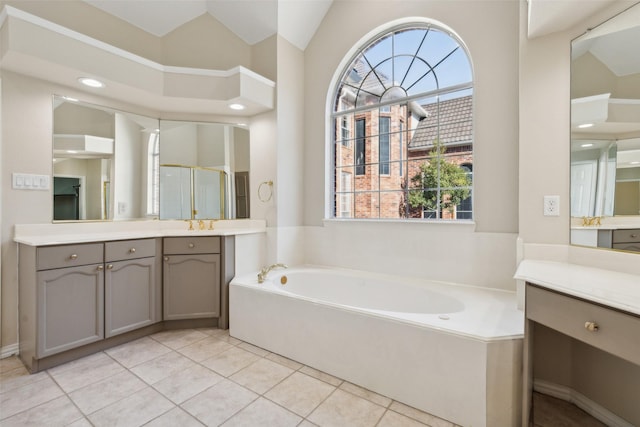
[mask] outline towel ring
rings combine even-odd
[[[265,181],[260,184],[258,190],[258,198],[261,202],[265,203],[270,201],[273,195],[273,181],[269,180],[270,181]],[[263,186],[267,185],[265,186],[267,186],[268,195],[264,196],[263,195]]]

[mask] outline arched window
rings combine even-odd
[[[473,139],[472,114],[473,80],[471,63],[462,42],[447,30],[433,25],[422,23],[393,28],[365,44],[350,61],[337,85],[332,113],[333,183],[333,215],[338,218],[403,218],[472,219],[471,201],[472,185],[470,171],[461,166],[473,164]],[[464,215],[458,215],[457,211],[464,200]]]

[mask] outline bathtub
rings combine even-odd
[[[229,284],[230,335],[463,426],[514,426],[520,423],[522,364],[523,312],[518,310],[515,293],[461,285],[374,274],[348,270],[304,266],[270,272],[265,283],[258,284],[256,274],[237,277]]]

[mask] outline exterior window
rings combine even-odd
[[[390,145],[390,136],[389,132],[390,124],[390,117],[380,117],[379,120],[379,171],[380,175],[389,175]]]
[[[356,175],[365,175],[365,162],[366,152],[365,129],[365,119],[357,119],[356,122],[355,136],[356,142],[355,146],[356,153],[355,157],[356,171]]]
[[[334,216],[345,218],[389,218],[459,220],[473,220],[472,203],[473,127],[473,79],[471,63],[463,44],[449,30],[426,24],[413,24],[391,29],[362,46],[346,67],[336,88],[332,114],[334,126],[333,186]]]

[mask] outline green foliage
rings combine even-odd
[[[420,165],[420,172],[411,178],[411,185],[409,191],[409,205],[413,208],[421,207],[423,209],[438,211],[438,198],[440,203],[439,210],[447,209],[451,211],[459,204],[470,195],[469,187],[471,183],[466,171],[459,166],[448,161],[445,157],[446,148],[437,139],[430,154],[431,160]]]

